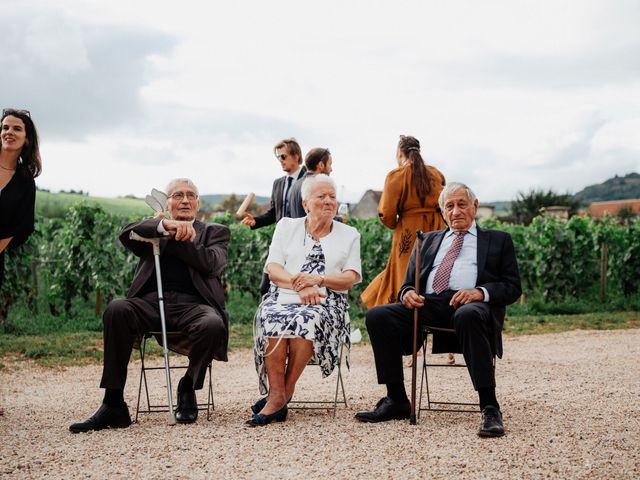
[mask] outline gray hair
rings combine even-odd
[[[190,179],[186,178],[175,178],[168,183],[166,187],[165,192],[169,197],[178,184],[187,184],[199,197],[199,191],[195,184]]]
[[[306,177],[301,186],[301,192],[302,200],[306,201],[310,199],[311,192],[314,186],[321,183],[325,183],[331,185],[335,193],[337,190],[335,181],[325,174],[318,174],[316,175]]]
[[[447,184],[441,192],[438,201],[438,203],[442,211],[444,212],[444,205],[446,197],[451,194],[457,191],[461,190],[465,190],[468,196],[470,203],[474,204],[477,198],[473,191],[469,187],[463,183],[459,182],[452,182]]]

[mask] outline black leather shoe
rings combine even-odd
[[[179,381],[177,392],[177,404],[175,412],[176,420],[179,423],[183,424],[194,423],[198,416],[198,409],[196,395],[194,389],[185,389],[183,383],[184,378]]]
[[[286,403],[281,409],[271,414],[266,415],[264,414],[254,414],[249,420],[245,422],[246,425],[252,427],[261,426],[265,426],[273,422],[285,422],[288,412],[288,408]]]
[[[408,401],[403,403],[397,402],[388,397],[383,397],[376,405],[375,409],[372,411],[365,411],[359,412],[355,415],[355,419],[365,422],[375,423],[392,420],[409,419],[411,407]]]
[[[504,435],[504,430],[502,416],[500,410],[494,406],[488,405],[482,410],[482,421],[481,426],[477,434],[482,437],[499,437]]]
[[[110,406],[103,402],[96,412],[87,420],[70,425],[69,429],[72,433],[76,433],[101,430],[107,428],[126,428],[132,424],[128,408],[126,404],[115,406]]]

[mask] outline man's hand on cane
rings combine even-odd
[[[169,233],[171,237],[178,241],[194,241],[196,237],[196,232],[191,221],[182,221],[172,220],[164,218],[162,222],[163,222],[163,226]]]
[[[425,300],[423,296],[417,294],[415,290],[407,290],[403,296],[402,301],[403,305],[408,309],[420,308],[424,306],[424,302]]]

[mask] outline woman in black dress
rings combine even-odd
[[[1,117],[0,146],[0,289],[2,285],[4,276],[4,252],[8,247],[14,248],[25,242],[34,229],[34,219],[35,197],[36,190],[34,178],[41,174],[41,162],[36,129],[28,111],[12,109],[4,109]]]

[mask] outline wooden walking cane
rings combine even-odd
[[[412,363],[412,374],[411,397],[410,425],[416,425],[416,395],[417,359],[418,327],[418,319],[419,309],[414,307],[413,316],[413,340]],[[415,292],[420,295],[420,269],[421,247],[421,230],[416,230],[415,255]]]

